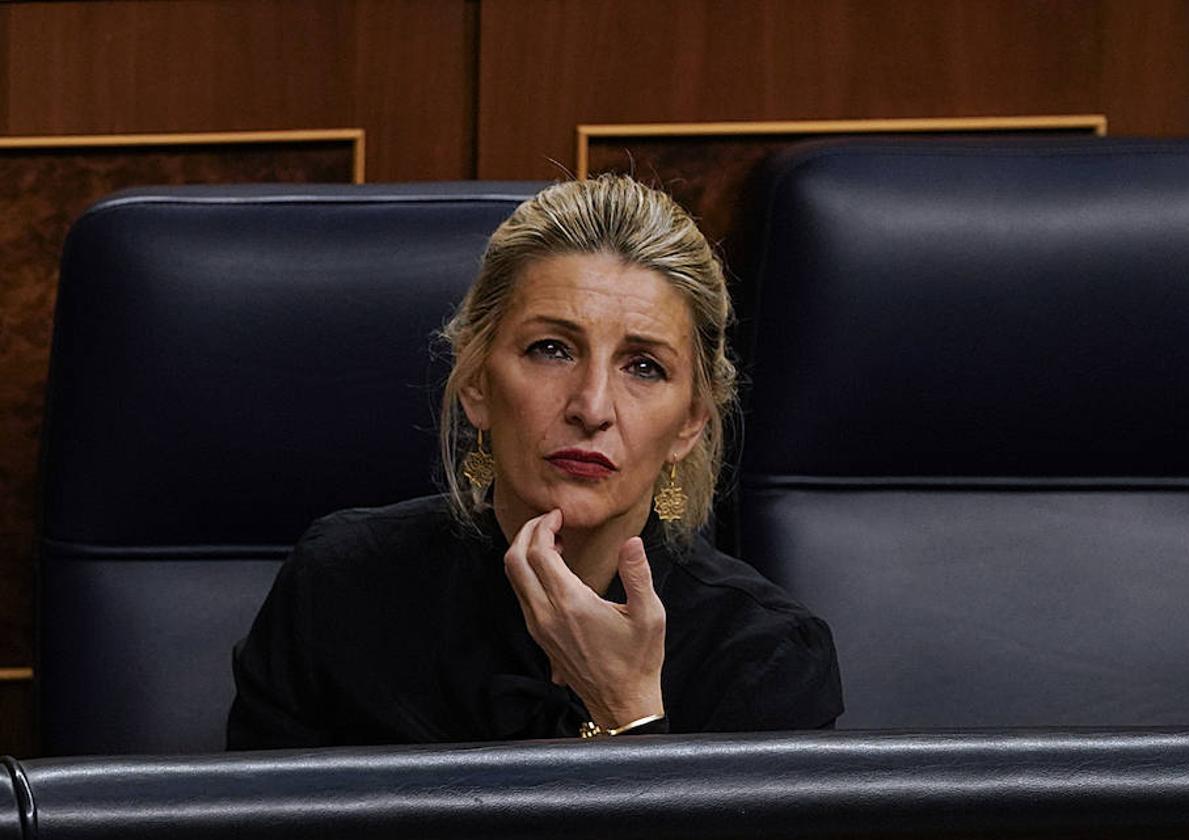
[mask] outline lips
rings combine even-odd
[[[569,475],[582,478],[600,478],[605,477],[617,471],[615,464],[601,452],[573,449],[558,450],[545,458],[554,466]]]

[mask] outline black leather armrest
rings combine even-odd
[[[19,771],[14,760],[4,756],[0,763],[0,840],[21,840],[24,836],[21,806],[16,793],[15,784]]]
[[[1080,731],[948,733],[824,732],[749,736],[647,737],[591,741],[241,753],[210,756],[47,759],[12,763],[20,789],[26,784],[38,840],[141,837],[352,838],[560,837],[675,838],[878,836],[998,836],[1024,834],[1030,837],[1184,836],[1189,830],[1189,731]]]

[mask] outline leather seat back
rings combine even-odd
[[[1189,383],[1189,143],[1126,141],[903,142],[887,140],[821,146],[777,160],[765,178],[764,241],[746,310],[755,313],[746,444],[742,462],[739,532],[742,554],[828,619],[835,632],[848,708],[839,725],[851,728],[1178,724],[1189,722]]]
[[[44,453],[44,516],[40,595],[40,716],[44,752],[51,754],[221,750],[225,716],[233,694],[229,655],[233,642],[245,633],[287,550],[313,518],[339,508],[383,503],[434,492],[436,402],[447,367],[430,352],[431,340],[473,279],[488,235],[538,184],[461,183],[355,187],[275,186],[171,188],[122,192],[94,206],[75,223],[65,248],[56,318]]]

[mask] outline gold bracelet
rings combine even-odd
[[[630,722],[622,726],[614,728],[604,728],[593,721],[587,721],[581,724],[579,731],[580,738],[587,739],[616,736],[631,730],[662,719],[665,714],[654,714]]]

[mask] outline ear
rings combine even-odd
[[[459,392],[459,399],[471,425],[477,429],[490,429],[489,416],[488,385],[486,371],[481,369],[472,379],[463,384]]]
[[[704,401],[696,400],[690,406],[689,414],[679,430],[673,446],[672,453],[675,460],[679,461],[685,458],[698,442],[710,415],[709,407]]]

